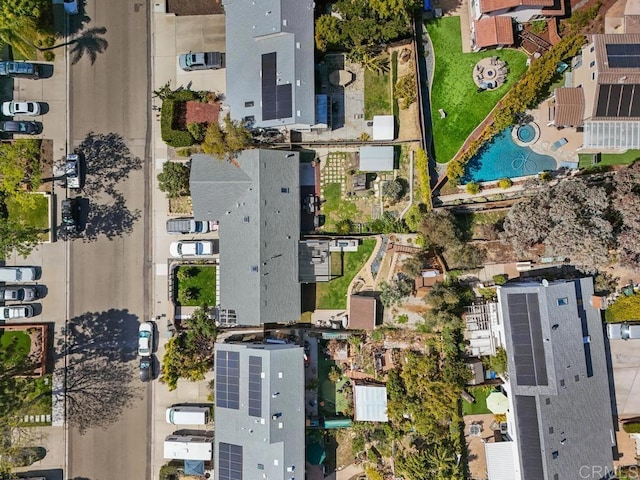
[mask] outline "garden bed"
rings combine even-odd
[[[176,303],[183,306],[200,306],[205,304],[209,306],[216,306],[216,266],[210,265],[205,266],[187,265],[177,267],[174,271],[175,279],[175,287],[174,291]]]

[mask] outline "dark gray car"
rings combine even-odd
[[[223,54],[219,52],[197,52],[199,53],[188,52],[190,53],[179,55],[179,65],[182,70],[189,71],[195,70],[218,69],[223,68]]]
[[[0,123],[0,132],[22,134],[34,135],[40,133],[42,130],[40,122],[28,121],[5,121]]]

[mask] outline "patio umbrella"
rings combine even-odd
[[[506,413],[509,407],[509,403],[507,397],[503,393],[499,392],[492,392],[486,399],[486,403],[487,407],[492,413],[497,414],[502,414]]]

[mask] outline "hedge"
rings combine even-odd
[[[633,422],[628,422],[623,424],[623,430],[627,433],[640,433],[640,422],[636,421],[631,421]]]
[[[171,95],[163,100],[161,112],[161,136],[164,142],[173,147],[179,148],[193,145],[195,141],[191,133],[185,130],[175,130],[173,127],[176,103],[180,103],[197,99],[198,95],[194,92],[189,90],[179,90],[171,93]]]
[[[616,323],[640,319],[640,295],[636,295],[626,296],[621,296],[610,306],[608,308],[605,313],[606,322]]]

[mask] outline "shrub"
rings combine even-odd
[[[531,31],[536,34],[540,34],[544,32],[546,29],[546,21],[544,20],[536,20],[538,21],[531,22]]]
[[[189,193],[190,165],[178,162],[165,162],[163,165],[163,171],[157,176],[158,182],[158,188],[162,191],[166,193],[168,198],[176,198]]]
[[[623,296],[617,299],[606,311],[605,315],[607,322],[616,323],[633,320],[640,318],[640,295],[632,295],[631,297]]]
[[[201,142],[204,138],[206,130],[206,124],[202,123],[192,122],[187,125],[187,129],[189,132],[197,142]]]
[[[402,99],[400,105],[401,109],[407,109],[412,103],[416,102],[417,95],[416,90],[416,81],[413,74],[406,74],[399,79],[395,84],[394,95],[395,99]]]
[[[397,178],[383,184],[382,191],[383,196],[388,199],[394,202],[399,200],[402,196],[404,192],[404,188],[402,182]]]
[[[173,127],[176,100],[168,98],[163,101],[161,111],[161,137],[164,142],[173,147],[186,147],[191,146],[194,142],[194,138],[188,131],[174,130]]]
[[[404,324],[408,323],[408,317],[406,314],[402,314],[404,315],[400,315],[397,319],[397,322],[400,324]]]
[[[633,422],[627,422],[623,424],[623,430],[627,433],[640,433],[640,422],[636,421],[631,421]]]
[[[466,185],[465,189],[468,194],[474,195],[480,193],[481,189],[481,187],[478,183],[474,182],[471,182]]]
[[[503,274],[497,274],[492,277],[493,280],[496,285],[502,285],[506,283],[507,281],[507,275]]]
[[[513,185],[513,181],[509,178],[504,178],[500,180],[499,179],[498,186],[503,189],[507,189],[511,187]]]
[[[415,155],[415,168],[418,174],[420,189],[420,195],[423,203],[430,206],[431,196],[430,176],[428,164],[428,156],[424,149],[418,149]]]
[[[551,180],[552,178],[552,177],[551,173],[547,171],[544,171],[539,174],[540,181],[541,180],[546,182]]]

